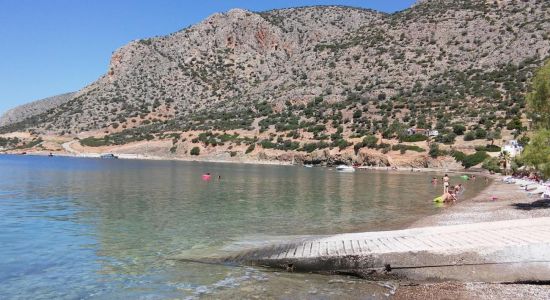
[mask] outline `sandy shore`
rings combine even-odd
[[[498,178],[493,183],[475,197],[453,205],[449,207],[442,213],[426,217],[414,223],[409,227],[437,226],[517,219],[544,217],[550,216],[550,201],[541,201],[538,197],[530,196],[520,189],[518,185],[502,183]],[[550,299],[550,285],[484,283],[474,282],[451,282],[417,283],[402,282],[394,295],[394,299],[509,299]],[[494,196],[497,200],[492,200]]]

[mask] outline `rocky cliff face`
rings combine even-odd
[[[59,106],[71,100],[75,93],[66,93],[63,94],[39,100],[23,105],[17,107],[9,110],[3,114],[0,118],[0,127],[18,123],[27,119],[31,117],[36,116],[42,114],[51,109]]]
[[[269,119],[276,115],[293,116],[301,122],[332,124],[352,131],[363,125],[369,132],[380,129],[384,124],[372,124],[385,119],[385,126],[394,121],[412,124],[433,123],[440,119],[455,121],[486,116],[510,116],[522,111],[524,105],[520,99],[533,70],[550,54],[550,2],[538,0],[515,1],[511,0],[487,1],[483,0],[422,0],[410,9],[393,14],[385,14],[368,10],[335,6],[294,8],[257,13],[237,9],[221,14],[215,14],[200,23],[167,36],[135,41],[115,51],[106,74],[73,96],[71,100],[34,117],[2,129],[6,131],[30,128],[46,131],[74,133],[96,129],[129,128],[145,128],[152,133],[169,130],[252,129],[258,120],[267,117],[267,126],[275,126],[278,120]],[[325,105],[312,114],[307,112],[307,105],[315,100]],[[361,110],[360,115],[351,122],[354,110]],[[338,118],[344,122],[329,123]]]

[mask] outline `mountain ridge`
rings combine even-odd
[[[133,41],[114,52],[106,74],[75,94],[70,101],[21,122],[0,128],[1,132],[31,129],[36,132],[75,135],[90,132],[108,144],[163,138],[167,132],[199,132],[239,130],[257,134],[270,134],[266,137],[273,145],[278,140],[299,143],[302,148],[311,142],[320,147],[344,147],[352,138],[381,133],[384,137],[401,138],[407,127],[436,128],[448,136],[453,124],[463,124],[473,131],[478,127],[491,132],[523,128],[525,102],[523,98],[534,70],[550,55],[550,3],[542,1],[429,0],[420,2],[408,9],[390,14],[361,9],[337,6],[290,8],[257,13],[239,9],[212,15],[199,23],[169,35]]]
[[[1,115],[0,116],[0,127],[9,125],[20,122],[26,119],[43,113],[47,111],[71,100],[75,93],[76,92],[69,92],[33,101],[17,106],[8,110]]]

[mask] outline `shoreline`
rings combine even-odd
[[[365,155],[352,154],[348,152],[328,153],[326,151],[309,153],[290,151],[277,151],[270,153],[261,151],[254,154],[237,155],[233,156],[227,151],[207,151],[203,154],[197,156],[178,153],[169,153],[165,145],[152,145],[141,143],[127,144],[116,147],[104,147],[92,148],[81,145],[77,140],[71,140],[55,141],[57,148],[56,150],[32,147],[27,149],[0,150],[0,154],[48,156],[51,152],[52,156],[90,158],[99,158],[104,154],[112,154],[121,159],[145,160],[182,161],[249,164],[259,165],[304,166],[311,163],[315,167],[334,167],[341,164],[353,166],[358,170],[368,169],[373,170],[398,171],[433,172],[464,172],[479,173],[479,171],[466,170],[451,157],[431,158],[426,155],[420,157],[400,154],[396,157],[389,154],[380,156],[377,151],[376,154],[362,153]]]
[[[436,226],[441,226],[476,223],[491,221],[502,221],[550,216],[550,209],[539,209],[549,207],[539,207],[534,203],[541,198],[529,195],[514,184],[506,184],[499,180],[505,176],[497,175],[487,175],[494,179],[491,183],[474,197],[457,203],[436,214],[424,217],[406,227],[409,228]],[[440,281],[418,282],[401,280],[393,299],[419,299],[417,300],[448,298],[453,299],[546,299],[550,298],[550,286],[546,285],[511,283],[504,284],[498,283],[466,281],[462,282],[444,280]],[[497,197],[496,201],[491,199]]]
[[[241,160],[206,159],[188,157],[174,157],[154,156],[138,154],[122,154],[114,153],[119,159],[124,160],[160,161],[174,161],[197,162],[223,163],[236,164],[259,165],[295,166],[299,166],[297,164],[293,164],[289,162],[270,160],[257,160],[259,159]],[[52,153],[54,157],[61,157],[91,159],[99,159],[102,154],[96,153],[81,153],[77,154],[71,153]],[[45,157],[49,156],[49,152],[28,152],[24,155],[17,153],[8,153],[4,152],[0,154],[1,155],[26,156],[34,156]]]
[[[187,157],[178,157],[156,156],[137,154],[124,154],[112,153],[118,157],[118,159],[127,160],[160,161],[172,161],[195,162],[234,164],[257,165],[286,166],[292,166],[303,167],[305,164],[301,164],[278,160],[244,159],[235,160],[231,159],[212,159],[205,157],[201,158]],[[404,173],[416,172],[427,173],[473,174],[490,177],[499,175],[492,175],[483,170],[476,170],[456,169],[425,167],[427,168],[411,167],[373,166],[360,166],[355,167],[356,171],[366,171],[371,170]],[[82,158],[99,159],[102,154],[96,153],[66,153],[52,152],[54,157]],[[34,156],[45,157],[49,156],[49,152],[28,152],[24,155],[17,153],[0,152],[0,155],[27,156]],[[336,166],[325,166],[319,165],[312,168],[333,168]]]

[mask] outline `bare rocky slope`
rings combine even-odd
[[[443,136],[450,132],[453,124],[463,124],[472,131],[480,128],[487,133],[509,129],[521,131],[525,125],[524,96],[533,73],[550,55],[550,2],[541,0],[425,0],[404,11],[388,14],[358,8],[329,6],[292,8],[256,13],[239,9],[213,15],[198,24],[166,36],[134,41],[114,52],[106,74],[74,95],[70,101],[20,122],[0,128],[0,132],[32,129],[38,133],[76,134],[89,131],[101,134],[100,144],[123,144],[128,142],[163,138],[165,133],[198,131],[208,134],[199,141],[208,145],[223,143],[223,138],[213,136],[210,131],[221,132],[236,130],[271,134],[262,147],[289,150],[309,150],[330,147],[347,148],[349,139],[377,133],[387,138],[402,136],[404,129],[412,126],[439,129]],[[483,132],[476,138],[485,138]]]
[[[75,93],[71,92],[39,100],[16,107],[5,112],[0,118],[0,127],[18,123],[27,119],[31,117],[39,115],[51,109],[59,106],[71,100]]]

